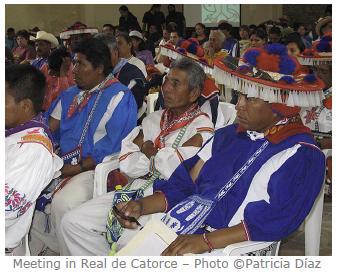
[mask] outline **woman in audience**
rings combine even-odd
[[[141,33],[138,31],[131,31],[129,34],[130,37],[132,42],[133,50],[135,51],[136,57],[143,61],[145,65],[154,64],[153,56],[152,55],[151,51],[147,50],[145,46],[145,42],[143,37]]]
[[[257,29],[251,33],[250,37],[251,47],[253,47],[262,48],[267,42],[267,33],[261,28],[259,28]]]
[[[63,91],[71,86],[75,85],[73,73],[72,74],[73,66],[71,60],[70,53],[64,48],[59,48],[54,50],[53,50],[48,58],[48,63],[42,66],[41,70],[44,74],[46,78],[47,86],[42,108],[47,111],[51,104],[59,95]]]
[[[197,23],[195,26],[195,31],[196,37],[200,45],[203,45],[208,39],[207,35],[205,33],[206,28],[204,24],[200,23]]]
[[[286,45],[288,50],[288,54],[296,57],[297,56],[302,53],[305,49],[305,46],[300,36],[297,32],[296,32],[289,34],[286,39],[285,44]]]
[[[144,62],[137,58],[133,49],[132,41],[130,37],[127,33],[122,33],[121,31],[116,37],[118,52],[121,58],[127,59],[129,63],[133,64],[139,68],[142,72],[146,79],[147,75],[146,68]]]
[[[248,26],[246,25],[241,25],[239,31],[240,38],[241,38],[239,42],[240,50],[240,57],[246,49],[250,47],[250,41],[249,34],[250,30]]]
[[[36,55],[36,54],[35,50],[33,46],[29,45],[29,35],[28,31],[24,30],[19,30],[16,35],[18,37],[16,38],[18,46],[16,47],[12,50],[15,62],[16,63],[18,64],[23,63],[29,63],[29,61],[35,59]]]

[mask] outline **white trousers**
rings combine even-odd
[[[76,175],[69,180],[65,187],[56,193],[51,204],[47,206],[44,213],[36,210],[34,216],[31,231],[31,241],[30,243],[32,255],[36,255],[46,247],[58,253],[60,252],[59,242],[61,221],[65,213],[88,201],[93,198],[94,182],[94,171],[90,170]],[[49,230],[45,229],[48,225]]]
[[[60,227],[60,235],[59,239],[61,255],[88,256],[98,255],[103,256],[108,254],[110,247],[106,239],[106,225],[108,213],[112,205],[112,201],[114,196],[114,192],[108,193],[93,199],[77,207],[66,213],[62,219]],[[138,230],[125,229],[117,243],[117,250],[118,250],[125,246],[132,237],[137,234]],[[142,180],[135,180],[129,189],[138,189],[146,181]],[[147,221],[151,219],[151,215],[139,217],[140,225],[144,226]],[[144,191],[144,196],[151,195],[153,192],[152,185]]]

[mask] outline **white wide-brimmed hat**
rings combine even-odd
[[[129,33],[129,37],[136,37],[142,40],[144,40],[143,36],[139,31],[133,30],[135,31],[132,31]]]
[[[57,39],[53,34],[45,32],[46,31],[38,31],[36,35],[36,37],[32,37],[31,35],[30,39],[33,41],[37,41],[42,40],[50,42],[52,46],[52,48],[55,48],[59,46],[59,43]]]

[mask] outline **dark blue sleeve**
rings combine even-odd
[[[325,158],[322,152],[314,147],[302,145],[293,156],[288,159],[276,172],[272,174],[268,184],[269,203],[263,200],[249,203],[246,207],[244,213],[244,220],[250,239],[254,241],[278,241],[288,236],[297,229],[309,213],[322,186],[325,174]]]
[[[153,187],[153,191],[159,191],[163,192],[166,198],[168,206],[167,205],[167,210],[169,210],[177,204],[188,197],[188,196],[192,195],[196,193],[196,186],[192,180],[189,173],[190,169],[194,166],[199,159],[197,155],[180,164],[172,174],[168,180],[155,180]]]

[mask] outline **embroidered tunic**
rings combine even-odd
[[[130,90],[119,82],[115,82],[104,89],[95,111],[82,146],[82,156],[84,159],[90,155],[98,165],[107,156],[120,151],[121,142],[136,125],[137,115],[137,108],[135,100]],[[76,148],[79,142],[84,127],[98,94],[98,90],[93,92],[93,96],[89,98],[88,102],[79,110],[78,108],[70,117],[68,114],[74,99],[79,94],[80,90],[76,85],[64,91],[53,103],[48,113],[53,117],[60,120],[60,125],[59,134],[60,138],[61,156],[69,152]]]
[[[36,200],[42,191],[50,182],[63,165],[63,161],[54,153],[52,143],[45,128],[40,124],[35,124],[32,120],[24,124],[6,131],[5,148],[6,146],[5,159],[5,224],[6,248],[15,248],[29,230],[31,223]]]
[[[200,233],[205,232],[204,227],[206,226],[212,230],[229,227],[243,222],[249,240],[264,241],[280,240],[296,230],[308,214],[322,186],[325,168],[324,156],[315,144],[311,135],[305,134],[298,134],[289,137],[276,144],[271,143],[261,134],[254,132],[248,132],[238,133],[234,124],[216,131],[215,135],[196,155],[179,166],[168,181],[159,180],[154,183],[154,191],[162,191],[165,195],[168,206],[168,212],[163,220],[171,228],[178,233]],[[201,158],[205,163],[195,183],[191,180],[188,170]]]
[[[214,127],[208,116],[202,114],[194,119],[187,127],[184,135],[181,140],[177,149],[171,148],[180,131],[180,128],[169,133],[165,138],[165,146],[158,151],[154,159],[154,166],[161,174],[160,178],[168,179],[176,168],[182,161],[195,155],[199,149],[199,147],[187,146],[182,146],[185,142],[198,133],[202,136],[203,142],[205,142],[214,134]],[[149,173],[151,164],[149,160],[144,153],[140,152],[139,147],[132,142],[138,135],[141,128],[137,126],[122,142],[122,147],[120,155],[120,169],[132,178],[138,178]],[[150,140],[154,143],[161,131],[160,124],[164,109],[150,114],[142,121],[142,128],[144,136],[144,141]]]

